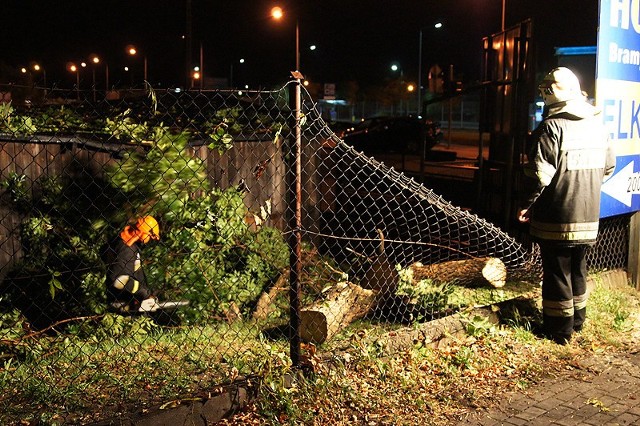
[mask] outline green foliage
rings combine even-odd
[[[109,214],[108,201],[108,187],[101,187],[100,181],[87,175],[81,170],[66,180],[44,176],[34,182],[30,182],[23,176],[13,174],[1,184],[10,196],[13,208],[21,218],[20,237],[23,255],[10,271],[0,286],[0,292],[11,305],[21,311],[34,328],[42,328],[71,316],[79,316],[103,311],[98,307],[104,304],[104,277],[101,266],[99,249],[104,239],[100,229],[104,226],[104,217]]]
[[[202,127],[205,129],[205,132],[211,141],[208,146],[211,150],[215,149],[222,153],[231,148],[233,143],[233,139],[230,133],[238,133],[243,129],[237,120],[241,116],[242,112],[240,108],[230,108],[216,111],[213,117],[204,122]]]
[[[63,106],[56,107],[53,106],[49,107],[41,113],[33,116],[34,132],[49,133],[76,133],[89,130],[93,128],[94,131],[98,130],[99,124],[92,123],[91,120],[85,119],[76,109]]]
[[[106,342],[115,339],[129,337],[127,338],[144,337],[158,328],[157,326],[149,317],[125,317],[120,315],[108,313],[103,316],[98,324],[94,325],[91,323],[84,322],[77,326],[70,327],[70,331],[77,336],[88,338],[95,342]]]
[[[0,182],[0,186],[7,191],[12,201],[16,206],[18,208],[23,210],[29,206],[30,200],[29,188],[28,188],[25,175],[21,175],[14,172],[11,172],[8,178]]]
[[[178,214],[172,214],[173,218],[167,225],[161,241],[145,251],[145,258],[150,260],[147,270],[148,279],[162,290],[164,298],[190,300],[189,309],[180,311],[188,321],[196,321],[223,316],[232,306],[247,308],[255,301],[264,287],[278,276],[280,269],[285,266],[288,258],[288,249],[279,231],[264,226],[252,231],[244,221],[247,210],[242,200],[242,194],[233,188],[225,191],[213,190],[208,194],[187,202]]]
[[[106,118],[105,123],[105,130],[115,139],[125,143],[140,143],[149,140],[153,140],[153,129],[148,126],[146,122],[141,123],[133,117],[131,109],[128,109],[112,118]]]
[[[171,134],[167,128],[154,128],[154,142],[148,151],[128,154],[123,160],[106,173],[110,183],[122,193],[120,198],[126,202],[127,211],[123,210],[121,220],[147,213],[151,213],[162,219],[161,241],[144,249],[147,275],[150,283],[163,298],[190,300],[189,310],[180,311],[188,321],[195,321],[221,316],[234,307],[240,308],[249,306],[257,298],[264,287],[277,276],[287,260],[287,247],[278,231],[262,226],[255,230],[250,229],[244,219],[250,214],[243,201],[243,194],[232,188],[226,190],[210,189],[204,163],[192,155],[188,148],[190,137],[188,133]]]
[[[23,135],[30,135],[35,133],[36,129],[30,117],[18,114],[16,114],[10,103],[0,103],[0,132],[4,132]]]
[[[140,145],[139,149],[125,153],[124,158],[106,170],[103,182],[81,166],[62,177],[42,177],[31,183],[25,176],[14,173],[1,183],[21,219],[20,233],[23,255],[0,286],[0,294],[4,294],[13,306],[21,310],[34,327],[41,328],[68,317],[105,312],[104,278],[105,268],[100,256],[101,247],[137,216],[151,213],[160,220],[162,240],[143,248],[147,277],[153,290],[165,299],[190,300],[189,309],[182,312],[186,320],[194,322],[220,317],[231,311],[248,310],[264,288],[278,276],[288,260],[288,249],[279,231],[263,225],[270,217],[270,203],[264,204],[258,213],[249,212],[243,201],[243,194],[232,188],[224,191],[210,188],[204,162],[195,156],[189,144],[194,134],[207,136],[210,149],[225,150],[232,146],[231,133],[239,134],[242,130],[240,107],[214,111],[204,123],[192,123],[193,132],[176,132],[158,122],[157,100],[151,90],[152,112],[128,109],[111,118],[90,121],[91,117],[63,107],[49,109],[33,120],[32,131],[57,132],[96,129],[97,133],[105,132],[118,141]],[[2,123],[5,127],[16,124],[16,113],[8,106],[2,106]],[[246,218],[256,218],[251,228],[247,223]]]
[[[442,312],[449,307],[449,298],[454,291],[454,286],[449,283],[439,283],[429,279],[425,279],[415,283],[413,281],[413,271],[409,268],[404,269],[397,265],[396,267],[400,278],[396,295],[407,297],[416,308],[417,314],[413,320],[422,321],[430,318],[424,314],[430,314],[436,312]]]
[[[182,213],[192,195],[208,190],[208,183],[206,176],[204,163],[187,150],[189,139],[189,133],[180,133],[174,136],[165,128],[155,128],[153,136],[156,140],[147,152],[131,152],[125,155],[125,159],[106,172],[107,176],[113,186],[123,193],[122,202],[131,207],[129,211],[123,211],[130,218],[142,212],[160,212],[169,220]],[[122,217],[123,222],[128,218]]]
[[[471,318],[466,319],[466,331],[468,335],[475,337],[482,337],[486,335],[490,334],[496,331],[497,327],[488,318],[483,316],[476,315]]]

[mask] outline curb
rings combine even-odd
[[[200,426],[207,426],[228,418],[241,411],[257,398],[258,393],[259,377],[239,379],[233,383],[221,386],[222,393],[215,396],[203,398],[189,398],[172,401],[147,409],[140,413],[125,417],[118,417],[92,424],[92,426],[173,426],[181,425]]]

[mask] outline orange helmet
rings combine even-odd
[[[140,234],[140,238],[143,242],[147,243],[150,239],[159,240],[160,238],[160,230],[159,225],[157,221],[154,217],[150,216],[145,216],[138,219],[136,223],[136,228]]]

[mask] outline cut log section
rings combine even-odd
[[[349,282],[340,282],[329,289],[324,300],[317,302],[301,311],[300,335],[304,342],[319,344],[328,340],[353,321],[366,315],[376,305],[376,291],[364,288]]]
[[[413,273],[413,281],[417,282],[424,279],[430,279],[440,282],[454,282],[470,286],[491,286],[495,288],[501,288],[506,284],[507,271],[506,267],[500,259],[491,257],[450,261],[428,265],[424,265],[418,262],[409,266]]]

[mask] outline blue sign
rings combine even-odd
[[[608,179],[602,186],[601,209],[600,217],[607,217],[625,213],[629,213],[640,210],[640,155],[632,155],[628,156],[618,156],[616,160],[616,168],[613,176]]]
[[[597,53],[596,103],[602,110],[603,121],[609,132],[617,156],[615,174],[604,184],[602,190],[601,217],[605,217],[640,211],[640,27],[639,0],[600,0],[600,16]]]
[[[601,78],[636,82],[640,81],[640,32],[639,17],[636,10],[632,7],[632,3],[637,3],[637,0],[602,0],[600,14],[600,30],[598,36],[598,68],[597,77]]]

